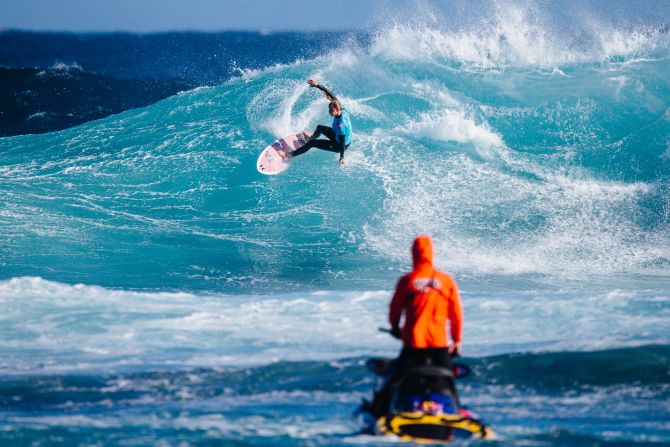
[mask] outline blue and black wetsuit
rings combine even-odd
[[[303,154],[312,148],[316,148],[338,153],[340,154],[340,159],[344,159],[344,151],[350,146],[352,129],[350,117],[348,110],[340,106],[341,112],[340,116],[334,116],[331,128],[322,125],[318,125],[308,143],[293,152],[291,156],[297,156]],[[336,102],[340,104],[338,99],[327,89],[321,85],[317,85],[316,88],[320,89],[331,102]],[[316,139],[322,135],[328,139]]]

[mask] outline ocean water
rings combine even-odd
[[[218,85],[240,74],[241,70],[260,69],[277,64],[293,62],[298,59],[312,59],[332,47],[331,41],[345,37],[365,46],[369,41],[370,34],[337,32],[319,33],[284,32],[271,34],[254,32],[181,33],[169,32],[155,34],[34,32],[0,29],[0,106],[0,137],[56,131],[150,104],[182,91],[206,85]]]
[[[370,34],[369,42],[343,36],[318,56],[252,69],[243,67],[227,82],[186,91],[151,105],[54,133],[0,138],[0,445],[204,446],[209,445],[369,445],[388,441],[360,434],[351,413],[374,384],[363,364],[367,356],[395,356],[399,345],[376,328],[386,324],[387,306],[396,278],[410,267],[410,243],[417,233],[433,235],[438,266],[453,274],[461,287],[465,318],[463,355],[476,374],[459,385],[462,400],[498,432],[500,445],[670,445],[670,35],[665,27],[606,25],[595,19],[579,23],[568,38],[548,25],[551,20],[532,8],[505,3],[480,22],[452,26],[439,17],[410,24],[388,23]],[[297,159],[283,175],[267,178],[254,170],[259,151],[277,137],[329,121],[325,100],[304,81],[314,77],[333,90],[352,113],[355,136],[341,169],[334,154],[315,150]]]

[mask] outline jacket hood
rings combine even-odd
[[[432,241],[430,236],[424,235],[422,236],[418,236],[414,241],[412,248],[412,252],[414,267],[416,268],[421,265],[425,265],[427,264],[431,266],[433,265],[433,252]]]

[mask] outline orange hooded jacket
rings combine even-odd
[[[460,299],[455,281],[449,275],[434,268],[432,243],[429,236],[420,236],[415,239],[412,249],[414,270],[401,278],[398,283],[393,297],[390,303],[389,319],[392,329],[396,330],[400,329],[400,320],[403,309],[405,313],[404,325],[401,331],[404,347],[415,348],[445,348],[449,346],[446,333],[446,324],[449,319],[452,342],[457,343],[461,342],[462,320],[462,313]]]

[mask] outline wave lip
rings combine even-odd
[[[371,46],[371,54],[385,59],[429,62],[452,68],[488,69],[535,67],[550,69],[561,66],[643,60],[647,58],[667,58],[670,47],[670,38],[667,27],[654,25],[630,26],[608,23],[585,11],[574,11],[575,16],[561,18],[560,11],[546,11],[531,3],[520,5],[515,2],[493,2],[494,6],[488,15],[478,21],[467,17],[451,17],[436,23],[436,19],[406,24],[406,20],[383,27],[377,32]]]

